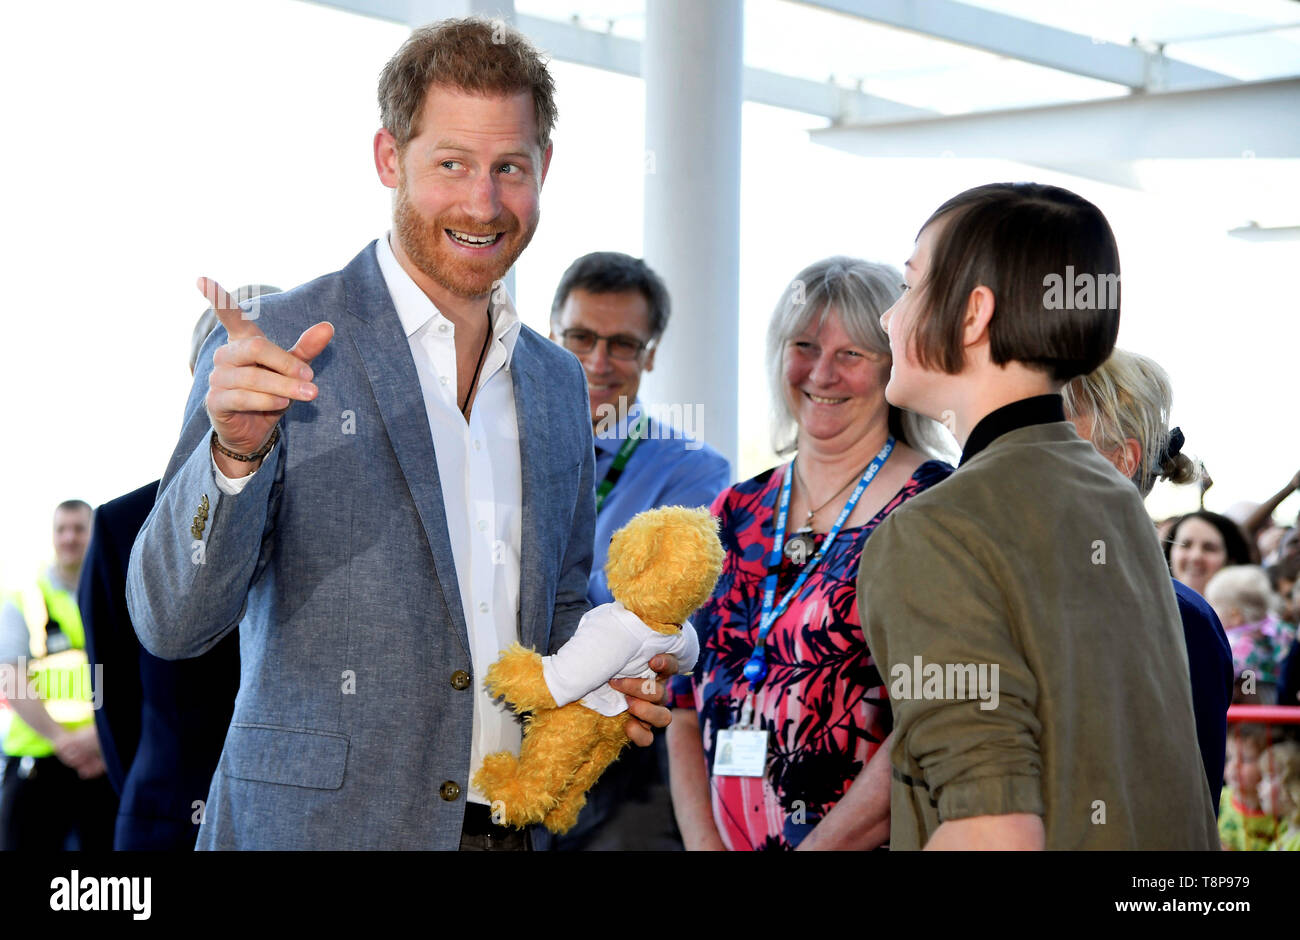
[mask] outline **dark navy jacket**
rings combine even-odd
[[[1225,761],[1226,739],[1226,712],[1231,701],[1234,675],[1231,649],[1218,616],[1206,601],[1193,590],[1175,579],[1173,581],[1187,649],[1197,736],[1216,814],[1218,810]]]
[[[1293,645],[1282,666],[1277,704],[1295,707],[1300,705],[1300,640],[1296,640]]]
[[[157,481],[98,507],[92,538],[82,570],[78,598],[85,628],[88,660],[103,665],[103,704],[94,716],[109,779],[121,797],[113,847],[118,850],[193,850],[198,832],[200,815],[228,728],[239,683],[238,632],[233,631],[206,654],[191,660],[163,661],[141,647],[127,610],[125,592],[128,560],[134,540],[153,506],[158,485]]]

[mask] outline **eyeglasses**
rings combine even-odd
[[[573,328],[564,330],[561,335],[563,346],[578,355],[585,355],[593,351],[598,341],[602,340],[606,341],[608,354],[612,358],[623,360],[636,360],[649,344],[629,335],[623,334],[611,336],[604,336],[585,329]]]

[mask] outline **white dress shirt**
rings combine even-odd
[[[478,392],[467,424],[459,408],[454,323],[442,315],[401,266],[386,236],[377,240],[377,261],[409,343],[428,414],[460,596],[469,635],[474,681],[473,736],[469,780],[479,770],[484,755],[503,750],[519,754],[522,729],[506,705],[494,701],[478,680],[506,647],[518,640],[522,494],[518,425],[510,365],[521,324],[504,285],[491,295],[492,337],[478,380]],[[226,494],[238,495],[252,475],[232,480],[222,474],[213,462],[218,487]],[[486,796],[471,786],[467,792],[470,801],[488,804]]]

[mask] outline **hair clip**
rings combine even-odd
[[[1185,442],[1185,437],[1179,426],[1170,431],[1168,441],[1164,449],[1164,459],[1171,459],[1179,454]]]

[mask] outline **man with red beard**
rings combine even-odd
[[[201,814],[198,848],[526,849],[530,835],[494,825],[501,816],[469,782],[487,754],[520,748],[520,722],[481,685],[486,668],[513,642],[552,654],[571,636],[584,612],[593,541],[594,459],[584,373],[574,357],[521,324],[501,280],[536,231],[555,118],[554,85],[543,61],[523,36],[499,22],[448,20],[416,31],[383,70],[378,91],[383,126],[373,140],[379,180],[395,191],[392,232],[364,249],[345,269],[292,290],[237,307],[213,281],[199,281],[222,321],[201,353],[182,435],[132,554],[127,600],[146,649],[170,660],[198,655],[239,625],[242,682],[222,756]],[[661,681],[651,692],[629,679],[614,685],[631,696],[628,732],[643,747],[668,720]],[[671,657],[657,657],[661,680],[678,668]]]

